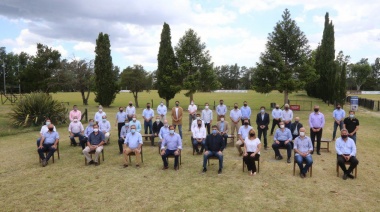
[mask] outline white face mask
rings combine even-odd
[[[197,120],[201,120],[201,117],[197,117]]]
[[[300,136],[303,137],[305,136],[305,132],[300,132]]]
[[[194,105],[194,102],[191,102],[191,105]]]
[[[156,119],[156,122],[159,123],[160,121],[160,119]]]
[[[52,123],[48,121],[47,120],[46,125],[50,125]]]
[[[219,119],[223,122],[224,120],[224,118]]]
[[[282,130],[285,126],[286,125],[280,125],[280,127]]]
[[[133,118],[133,121],[136,121],[136,118]]]
[[[161,106],[163,106],[163,103],[160,103]]]
[[[77,122],[79,120],[77,119],[73,119],[74,122]]]
[[[102,112],[104,110],[100,109],[99,108],[99,112]]]
[[[168,127],[168,124],[164,124],[165,127]]]
[[[266,111],[263,109],[262,108],[261,113],[264,113]]]
[[[92,129],[95,131],[93,132],[98,132],[100,130],[96,128],[97,129]]]
[[[208,109],[209,107],[210,106],[205,106],[205,109]]]

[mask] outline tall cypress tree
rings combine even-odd
[[[95,72],[95,86],[94,91],[96,96],[95,101],[104,106],[110,106],[119,91],[119,87],[117,83],[118,73],[114,72],[111,54],[110,45],[109,35],[100,32],[96,41],[95,56],[94,66]]]

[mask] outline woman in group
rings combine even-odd
[[[256,175],[256,166],[255,161],[259,160],[260,156],[260,152],[261,144],[260,140],[256,137],[255,131],[256,130],[252,129],[249,131],[249,135],[246,138],[244,142],[244,150],[243,159],[246,165],[250,176],[252,176]]]

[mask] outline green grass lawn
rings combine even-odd
[[[217,175],[218,161],[212,160],[206,174],[201,174],[203,157],[192,153],[188,129],[188,115],[183,116],[183,140],[182,165],[177,172],[173,170],[173,158],[169,162],[170,170],[162,171],[162,161],[157,151],[157,147],[151,147],[148,142],[143,145],[144,163],[140,169],[133,167],[123,168],[123,156],[118,155],[118,147],[116,139],[115,115],[119,106],[125,106],[134,97],[129,93],[120,93],[110,108],[104,108],[112,125],[111,144],[105,147],[105,161],[99,166],[85,166],[80,147],[71,147],[66,126],[59,126],[61,160],[56,159],[54,164],[50,160],[48,166],[43,168],[39,165],[35,142],[40,130],[24,130],[14,135],[0,137],[0,164],[0,199],[2,211],[115,211],[119,210],[138,211],[254,211],[377,211],[380,200],[380,186],[377,181],[380,172],[378,132],[380,113],[372,112],[361,108],[356,114],[361,123],[358,135],[358,179],[345,181],[340,177],[336,177],[336,155],[333,141],[330,146],[331,152],[321,151],[322,155],[313,155],[313,178],[300,179],[296,166],[296,176],[293,176],[293,163],[287,165],[286,160],[279,161],[275,160],[273,150],[261,150],[260,173],[253,177],[248,176],[247,171],[242,172],[242,160],[234,147],[229,146],[224,152],[224,167],[222,175]],[[283,95],[276,92],[265,95],[251,91],[245,94],[219,93],[195,93],[195,104],[213,103],[223,99],[227,105],[232,106],[235,101],[241,106],[245,99],[253,110],[252,122],[262,104],[268,108],[271,102],[283,102]],[[333,107],[311,98],[302,92],[289,95],[291,100],[306,100],[319,105],[327,120],[323,134],[325,138],[331,138],[333,125],[332,116]],[[89,106],[82,106],[79,93],[59,93],[52,96],[59,101],[70,102],[70,106],[77,104],[80,110],[88,109],[90,118],[98,110],[91,94]],[[8,126],[7,114],[10,110],[10,105],[1,105],[0,120],[0,131],[7,131],[11,134],[20,131]],[[153,100],[155,109],[160,100],[156,91],[139,94],[140,107]],[[169,102],[171,107],[177,99],[186,111],[189,99],[181,93]],[[294,111],[295,115],[300,117],[303,124],[308,126],[307,120],[310,111]],[[142,108],[137,111],[141,120]],[[269,136],[269,143],[272,143],[273,136]],[[286,150],[280,150],[284,156]],[[135,158],[131,158],[134,165]]]

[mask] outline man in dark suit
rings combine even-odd
[[[263,134],[264,138],[264,148],[266,151],[267,147],[267,136],[268,126],[270,122],[269,115],[269,114],[265,112],[265,107],[263,106],[261,106],[260,111],[261,112],[257,114],[256,121],[258,132],[258,137],[261,141],[261,137]]]
[[[290,129],[291,131],[293,140],[297,137],[299,136],[300,127],[301,129],[303,126],[299,121],[299,117],[295,117],[295,123],[294,121],[291,125],[291,129]]]

